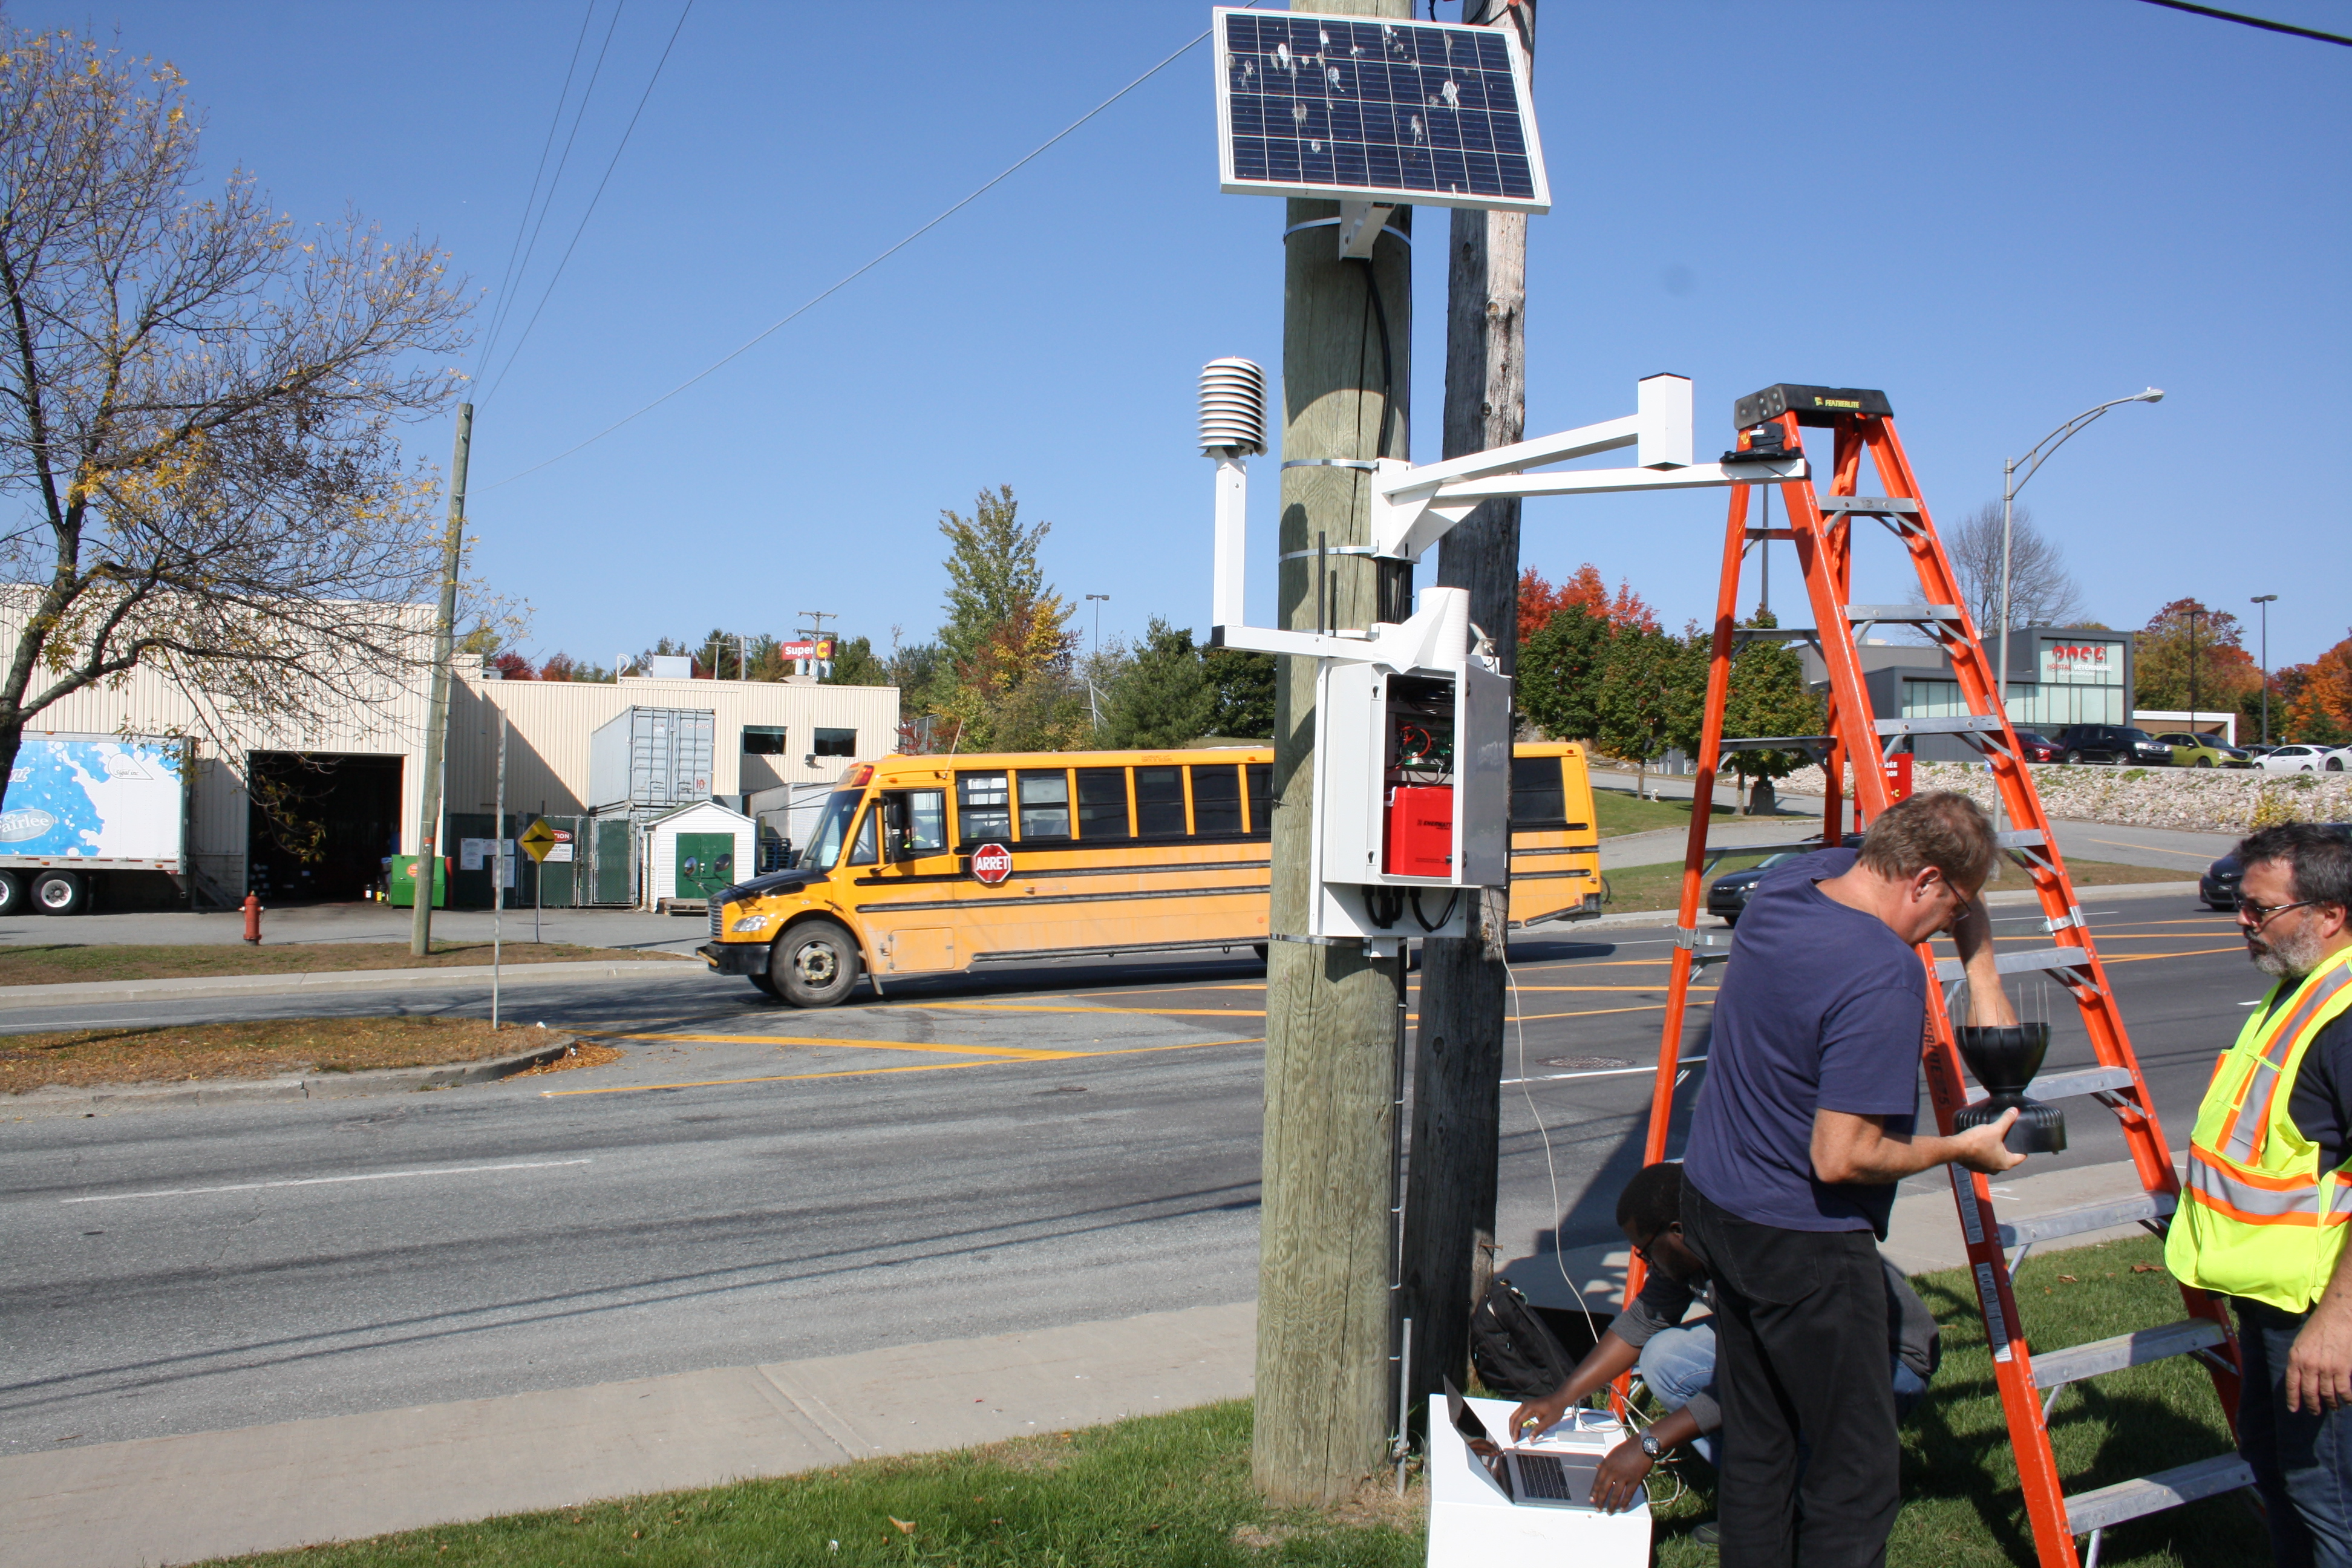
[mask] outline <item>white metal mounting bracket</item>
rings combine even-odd
[[[1395,209],[1393,205],[1384,205],[1363,201],[1348,200],[1341,203],[1338,227],[1339,253],[1342,258],[1370,258],[1379,236]]]
[[[1690,380],[1664,374],[1640,380],[1635,415],[1418,468],[1395,459],[1380,460],[1370,505],[1375,553],[1413,562],[1485,501],[1493,499],[1714,487],[1801,479],[1809,473],[1801,458],[1733,464],[1694,464]],[[1628,447],[1636,448],[1636,467],[1528,474],[1531,469]]]

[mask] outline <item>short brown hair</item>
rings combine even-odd
[[[1906,880],[1933,867],[1954,887],[1978,887],[1991,872],[1998,848],[1995,830],[1988,814],[1968,796],[1952,791],[1935,791],[1911,796],[1891,806],[1870,823],[1859,850],[1859,862],[1882,877]]]

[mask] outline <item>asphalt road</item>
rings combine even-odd
[[[607,1033],[628,1054],[614,1066],[422,1095],[22,1118],[0,1128],[0,1452],[233,1426],[864,1349],[1250,1298],[1255,1291],[1263,985],[1255,963],[1219,959],[1118,968],[1080,963],[917,987],[825,1013],[793,1013],[717,978],[514,987],[518,1017]],[[1638,1162],[1671,938],[1653,927],[1514,946],[1523,1033],[1512,1041],[1504,1107],[1501,1237],[1519,1253],[1572,1247],[1608,1238],[1615,1187]],[[2225,918],[2170,896],[2087,901],[2162,1115],[2183,1138],[2207,1069],[2261,989]],[[455,991],[281,999],[287,1012],[483,1011],[486,996]],[[11,1026],[253,1014],[247,1000],[79,1007],[9,1019]],[[2069,1101],[2074,1164],[2121,1157],[2112,1121],[2091,1102]],[[2053,985],[2054,1068],[2090,1059],[2070,1005]],[[2044,942],[2022,915],[2001,921],[2003,942]]]

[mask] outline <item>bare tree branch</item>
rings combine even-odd
[[[2062,550],[2038,529],[2025,506],[2012,505],[2010,629],[2033,625],[2069,625],[2080,619],[2084,610],[2078,585],[2064,566]],[[1985,504],[1958,525],[1938,530],[1979,635],[1990,637],[2000,627],[2002,525],[2001,506],[1998,501]],[[1925,602],[1916,586],[1909,596],[1912,603]]]
[[[258,713],[295,723],[381,689],[425,658],[414,609],[436,580],[435,478],[401,461],[394,425],[442,408],[455,393],[466,308],[439,253],[416,239],[389,239],[357,216],[299,231],[240,170],[211,192],[198,190],[197,133],[177,72],[61,33],[21,33],[0,20],[0,492],[22,509],[0,529],[0,770],[10,764],[28,720],[74,692],[159,667],[209,716]]]

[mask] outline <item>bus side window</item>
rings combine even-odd
[[[878,803],[862,815],[852,851],[847,862],[851,866],[870,866],[877,863],[877,820],[883,814]]]
[[[957,776],[958,835],[960,843],[967,847],[993,840],[1008,840],[1011,837],[1011,818],[1007,774],[1001,771],[992,773],[959,773]]]
[[[1071,836],[1067,773],[1060,769],[1046,771],[1022,770],[1017,775],[1021,812],[1021,840],[1066,839]]]
[[[1565,804],[1560,757],[1551,755],[1513,758],[1509,817],[1513,826],[1524,827],[1558,827],[1565,825]]]
[[[1271,795],[1271,780],[1272,765],[1268,763],[1252,763],[1245,766],[1248,815],[1248,831],[1253,837],[1265,837],[1270,836],[1272,805]]]
[[[1187,832],[1182,769],[1173,766],[1139,767],[1134,771],[1139,837],[1149,838],[1183,837]]]
[[[1081,841],[1124,839],[1133,837],[1129,820],[1126,769],[1115,768],[1083,768],[1076,770],[1078,829]]]
[[[947,848],[945,794],[940,789],[892,793],[883,796],[887,816],[886,829],[891,837],[892,859],[905,859],[942,852]]]
[[[1234,763],[1194,767],[1191,768],[1195,831],[1197,835],[1238,835],[1243,827],[1239,769]]]

